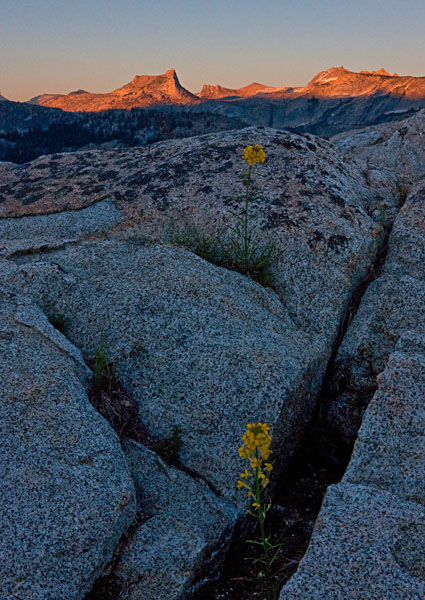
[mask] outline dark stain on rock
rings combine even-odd
[[[217,173],[220,173],[225,172],[233,168],[233,162],[230,160],[229,160],[222,164],[221,164],[216,168],[213,170]]]
[[[36,189],[32,187],[25,187],[14,192],[14,195],[17,200],[22,200],[28,196],[34,194],[34,192],[40,192],[42,188],[38,185]]]
[[[301,200],[298,200],[297,205],[305,212],[311,213],[313,211],[312,207]]]
[[[50,168],[50,164],[48,163],[39,163],[41,164],[34,165],[33,168],[39,170],[46,169]]]
[[[307,183],[307,179],[304,173],[299,173],[296,175],[296,179],[303,185],[305,185]]]
[[[395,559],[402,569],[410,575],[423,581],[425,580],[425,548],[424,544],[425,538],[425,526],[419,523],[415,523],[403,527],[400,538],[397,542],[392,552]]]
[[[132,177],[132,179],[127,183],[131,186],[141,186],[146,185],[150,183],[154,177],[154,173],[139,173]]]
[[[274,211],[270,211],[266,224],[266,229],[271,229],[285,225],[289,228],[296,227],[297,223],[288,216],[287,212],[283,213],[278,213]]]
[[[300,191],[300,192],[304,198],[314,198],[321,195],[321,193],[319,190],[313,189],[309,189],[305,188],[301,190]]]
[[[97,177],[97,181],[113,180],[117,174],[117,171],[110,169],[103,172],[100,172]]]
[[[190,169],[191,168],[187,165],[183,164],[176,164],[172,167],[174,171],[174,176],[178,175],[182,175],[187,173]]]
[[[318,231],[314,231],[312,236],[309,240],[308,243],[310,248],[315,248],[318,243],[324,240],[324,237],[322,233]]]
[[[289,195],[285,194],[283,194],[279,197],[275,198],[270,201],[270,203],[272,206],[276,206],[280,207],[286,205],[289,198],[290,198]]]
[[[125,200],[128,201],[132,201],[136,199],[137,197],[137,192],[129,189],[125,191],[124,196]],[[119,195],[121,199],[121,194],[118,193],[120,192],[114,192]]]
[[[69,193],[73,191],[73,187],[69,185],[63,187],[58,190],[58,193],[64,194]]]
[[[329,237],[328,242],[328,247],[333,250],[334,250],[339,253],[341,249],[342,248],[346,247],[348,244],[348,240],[345,236],[341,235],[333,235]]]
[[[228,196],[221,199],[223,206],[239,207],[240,203],[235,196]]]
[[[38,201],[43,198],[43,194],[37,194],[39,195],[34,195],[23,200],[22,201],[22,205],[26,206],[27,205],[32,204]]]
[[[155,179],[159,179],[168,181],[172,181],[173,179],[173,174],[169,168],[167,167],[162,166],[157,170],[155,175]]]
[[[294,140],[282,140],[278,138],[276,138],[272,141],[276,144],[284,147],[288,150],[294,149],[299,150],[305,150],[305,147],[299,143]]]
[[[160,188],[155,188],[157,189],[152,189],[151,194],[152,199],[155,203],[156,208],[160,211],[164,211],[170,208],[170,203],[168,199],[168,193],[166,189]]]
[[[340,206],[341,207],[345,207],[345,203],[344,199],[340,196],[331,191],[329,191],[329,197],[332,202],[336,205]]]

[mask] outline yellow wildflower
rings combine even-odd
[[[239,450],[239,456],[242,458],[250,458],[250,454],[249,450],[244,448],[245,447],[241,447]]]
[[[264,423],[258,423],[256,424],[248,424],[246,433],[242,437],[244,444],[239,450],[239,456],[242,458],[251,459],[255,459],[253,469],[261,465],[257,464],[257,460],[267,460],[270,455],[271,436],[269,434],[269,427]]]
[[[270,462],[266,462],[269,458],[271,451],[270,447],[271,443],[270,428],[266,423],[248,423],[246,432],[242,435],[243,445],[239,450],[239,456],[250,461],[250,470],[246,469],[241,475],[240,481],[245,485],[238,484],[238,487],[245,487],[248,491],[254,489],[255,485],[249,485],[249,478],[254,476],[255,480],[260,483],[261,488],[265,488],[269,482],[268,474],[272,471],[273,467]]]
[[[251,465],[252,469],[256,469],[261,467],[261,461],[259,459],[255,458],[253,458],[251,462]]]
[[[267,478],[265,474],[262,472],[259,473],[259,474],[263,488],[267,486],[269,482],[269,478]]]
[[[265,153],[262,146],[257,144],[253,146],[247,146],[244,150],[243,159],[247,161],[250,166],[256,163],[265,163]]]
[[[248,423],[246,432],[242,435],[243,445],[239,450],[239,456],[250,461],[250,469],[245,469],[241,475],[237,485],[238,488],[245,488],[250,499],[251,505],[247,510],[247,514],[257,517],[260,527],[261,535],[261,542],[253,541],[251,542],[261,545],[265,553],[263,562],[269,570],[275,558],[278,547],[271,544],[266,536],[264,524],[266,516],[271,506],[271,502],[266,503],[263,496],[267,493],[266,488],[270,482],[268,474],[272,471],[273,466],[270,462],[266,462],[271,453],[270,447],[271,443],[270,429],[267,424],[258,422],[257,424]],[[275,548],[274,555],[269,552]]]

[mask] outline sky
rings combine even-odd
[[[175,67],[182,85],[193,92],[199,92],[203,83],[238,88],[254,81],[273,86],[304,86],[315,74],[332,66],[343,66],[351,70],[374,70],[384,66],[388,71],[408,75],[425,75],[425,0],[148,0],[0,0],[0,93],[9,99],[22,101],[43,93],[66,93],[79,89],[95,92],[107,92],[122,86],[138,74],[159,74]]]

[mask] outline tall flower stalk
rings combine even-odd
[[[253,165],[257,163],[265,163],[265,153],[262,146],[258,144],[249,146],[244,149],[243,158],[249,165],[246,181],[245,201],[245,205],[243,213],[243,254],[242,259],[247,272],[249,267],[251,251],[250,247],[251,235],[249,228],[249,193],[251,182]]]
[[[273,277],[272,268],[278,256],[276,243],[269,234],[265,236],[258,223],[252,223],[249,207],[253,169],[255,164],[265,162],[265,153],[262,146],[258,144],[245,147],[242,157],[248,164],[248,172],[243,178],[245,192],[241,202],[242,208],[233,214],[234,220],[228,224],[223,223],[221,227],[211,224],[201,228],[194,222],[186,221],[173,227],[170,232],[172,241],[191,250],[202,258],[214,264],[228,268],[248,276],[267,288],[273,284]]]

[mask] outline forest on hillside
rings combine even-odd
[[[139,109],[125,110],[110,110],[98,113],[69,113],[51,109],[30,112],[27,108],[22,119],[22,109],[19,105],[20,112],[13,128],[14,116],[9,107],[0,107],[9,109],[8,113],[0,111],[0,160],[18,163],[24,163],[32,160],[41,155],[75,151],[84,149],[138,146],[173,138],[179,138],[245,127],[244,123],[240,120],[221,115],[206,113],[194,114],[182,111],[178,112]],[[6,105],[15,103],[0,103]]]

